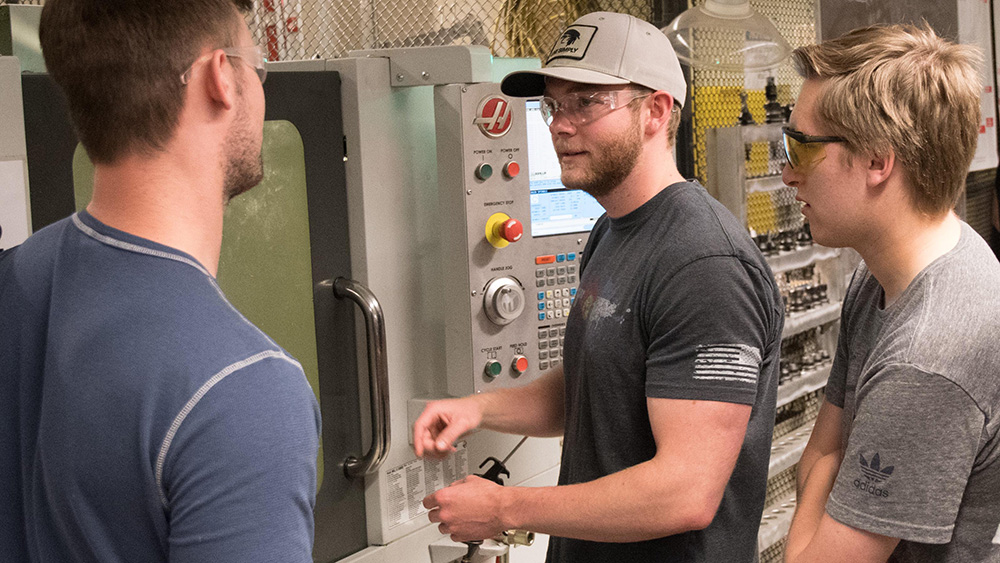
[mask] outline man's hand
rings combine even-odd
[[[482,421],[482,412],[480,404],[474,396],[458,399],[451,399],[429,402],[423,412],[414,424],[414,448],[417,456],[441,459],[456,451],[454,444],[461,436],[478,427]]]
[[[450,535],[452,540],[458,542],[480,540],[495,537],[509,528],[502,520],[504,487],[477,476],[469,476],[424,498],[423,506],[430,510],[428,517],[431,522],[439,523],[438,529],[443,534]]]

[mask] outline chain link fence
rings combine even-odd
[[[269,60],[293,60],[343,57],[351,50],[381,48],[463,44],[488,46],[494,55],[508,57],[541,57],[546,53],[564,27],[583,14],[598,10],[625,12],[649,21],[652,14],[652,0],[411,0],[407,2],[392,0],[256,0],[255,9],[249,20],[258,41],[267,48]]]
[[[344,57],[352,50],[382,48],[462,44],[487,46],[496,57],[543,57],[565,27],[582,15],[597,10],[623,12],[650,21],[660,0],[413,0],[405,2],[394,0],[255,0],[253,12],[246,17],[258,43],[266,48],[268,59],[274,61]],[[43,4],[43,0],[4,1],[0,0],[0,4]]]

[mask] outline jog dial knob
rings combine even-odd
[[[501,277],[493,280],[486,287],[484,297],[484,307],[488,318],[494,323],[500,325],[505,325],[510,323],[520,316],[525,306],[525,299],[523,290],[518,282],[510,277]]]

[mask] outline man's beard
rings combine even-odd
[[[579,180],[568,179],[563,175],[563,183],[567,188],[580,189],[597,198],[607,195],[623,182],[635,167],[642,150],[642,141],[638,126],[639,120],[636,112],[632,112],[631,126],[619,135],[599,141],[588,154],[592,160],[587,174]]]
[[[225,175],[224,192],[224,198],[227,203],[233,198],[249,190],[259,184],[263,178],[263,159],[261,151],[257,151],[256,159],[250,154],[228,159]]]
[[[233,198],[249,190],[261,182],[264,176],[263,165],[262,147],[248,130],[251,122],[245,102],[242,97],[242,89],[238,87],[237,92],[241,105],[237,111],[237,115],[226,141],[223,157],[225,158],[225,170],[223,190],[224,200],[227,203]]]

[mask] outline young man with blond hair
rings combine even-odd
[[[1000,266],[986,243],[952,211],[962,191],[978,135],[981,87],[975,50],[940,39],[927,27],[891,26],[858,29],[840,38],[796,50],[793,55],[805,82],[785,134],[787,157],[783,180],[796,188],[817,243],[856,249],[863,259],[852,280],[844,302],[839,343],[824,402],[798,469],[798,508],[788,539],[786,562],[1000,562],[1000,379],[996,376],[1000,360],[1000,299]]]

